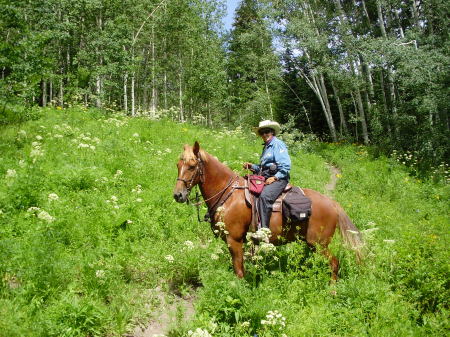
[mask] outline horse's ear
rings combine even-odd
[[[193,152],[197,158],[198,157],[199,157],[200,146],[198,142],[199,141],[195,141],[195,143],[193,147]]]

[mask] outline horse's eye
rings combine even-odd
[[[195,165],[191,165],[190,167],[189,165],[189,170],[194,170],[196,166]]]

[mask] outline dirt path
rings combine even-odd
[[[329,196],[331,196],[331,195],[334,190],[336,186],[337,180],[338,179],[337,175],[340,174],[340,170],[336,167],[330,164],[327,164],[328,168],[330,172],[330,179],[329,183],[325,186],[325,194]]]
[[[154,312],[149,322],[143,327],[137,327],[132,334],[126,335],[130,337],[159,337],[166,336],[170,329],[171,328],[188,321],[192,318],[195,312],[193,304],[195,299],[194,297],[182,298],[182,297],[166,295],[161,291],[159,297],[161,305]]]

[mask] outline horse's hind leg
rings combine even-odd
[[[332,282],[336,282],[338,278],[339,264],[339,260],[333,255],[331,253],[328,248],[323,248],[322,247],[321,252],[329,261],[331,272]]]

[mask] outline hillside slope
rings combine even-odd
[[[323,192],[329,179],[328,167],[324,158],[341,169],[335,195],[359,228],[365,230],[368,249],[366,264],[357,266],[351,253],[341,247],[339,238],[333,242],[333,249],[342,261],[341,279],[336,287],[337,296],[331,296],[327,263],[320,255],[310,254],[303,244],[291,244],[261,256],[256,262],[247,262],[248,273],[245,280],[237,280],[232,272],[229,255],[223,242],[214,238],[207,223],[198,223],[195,207],[174,203],[172,193],[177,174],[175,166],[183,144],[198,140],[203,148],[243,175],[241,162],[258,160],[261,144],[246,130],[214,130],[166,121],[154,121],[74,108],[70,110],[42,110],[40,119],[0,129],[0,158],[0,332],[0,336],[70,336],[121,335],[152,318],[162,301],[161,293],[168,299],[195,294],[195,315],[190,323],[171,327],[171,336],[185,336],[188,331],[200,328],[215,336],[245,336],[257,333],[261,336],[316,336],[393,335],[401,336],[441,334],[448,325],[448,204],[448,188],[413,181],[399,165],[387,159],[372,160],[363,147],[325,145],[321,147],[292,147],[293,168],[292,179],[294,183]],[[265,317],[276,309],[281,316]]]

